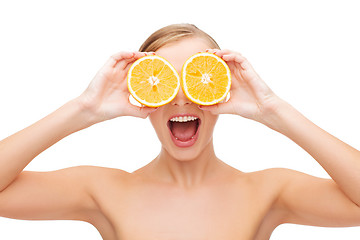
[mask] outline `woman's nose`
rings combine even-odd
[[[188,104],[192,104],[192,102],[187,98],[182,89],[181,87],[178,93],[174,99],[173,99],[171,103],[172,105],[183,106]]]

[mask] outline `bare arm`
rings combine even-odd
[[[76,219],[80,216],[76,213],[85,209],[89,210],[95,206],[92,202],[91,189],[91,176],[94,170],[90,167],[82,167],[65,169],[57,171],[43,173],[39,172],[22,172],[25,167],[40,153],[68,135],[97,123],[121,116],[132,116],[146,118],[154,109],[145,107],[141,108],[131,105],[128,99],[129,95],[126,80],[127,70],[136,59],[145,55],[145,53],[133,53],[123,52],[112,56],[96,75],[84,93],[64,105],[49,115],[30,126],[8,137],[0,142],[0,216],[30,219]]]
[[[283,185],[279,194],[279,203],[287,213],[283,221],[304,224],[326,226],[352,226],[360,224],[360,152],[352,147],[333,136],[314,124],[289,104],[276,96],[255,71],[247,59],[240,54],[229,50],[208,50],[221,57],[227,62],[232,72],[232,80],[231,97],[228,102],[201,108],[216,114],[226,113],[235,114],[257,121],[286,136],[296,143],[313,157],[328,173],[332,179],[321,179],[291,170],[276,170],[272,176],[277,178]]]
[[[354,148],[338,139],[322,129],[310,121],[290,105],[282,101],[275,114],[273,114],[271,122],[270,121],[268,126],[283,134],[289,138],[310,154],[326,171],[339,186],[341,190],[345,193],[347,197],[360,207],[360,152]]]
[[[282,190],[279,194],[279,204],[285,208],[284,222],[307,225],[334,227],[360,226],[360,152],[352,147],[333,136],[314,124],[286,102],[281,102],[268,120],[268,126],[291,139],[307,152],[325,169],[332,179],[327,179],[319,178],[295,171],[287,169],[280,169],[274,170],[279,179],[283,184]]]
[[[0,142],[0,191],[3,191],[34,158],[42,152],[63,138],[74,132],[87,127],[90,125],[88,113],[82,110],[81,105],[75,100],[69,102],[54,112],[30,126],[8,137]]]

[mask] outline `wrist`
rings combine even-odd
[[[94,115],[92,112],[92,110],[85,105],[83,103],[80,98],[76,98],[68,102],[62,107],[64,116],[68,116],[63,120],[68,119],[71,124],[69,124],[69,131],[71,132],[75,132],[86,128],[96,123]]]
[[[283,134],[285,134],[286,130],[287,122],[289,119],[290,115],[294,114],[296,110],[288,103],[282,99],[278,97],[274,97],[273,99],[269,100],[268,104],[264,107],[263,112],[260,122],[272,129]]]

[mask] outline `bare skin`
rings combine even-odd
[[[250,64],[241,54],[228,50],[207,49],[226,60],[232,72],[231,98],[228,102],[201,108],[187,99],[181,91],[171,103],[157,109],[133,106],[129,103],[126,82],[126,74],[132,62],[148,53],[136,53],[123,52],[112,56],[95,77],[84,93],[39,121],[0,142],[0,216],[19,219],[68,219],[85,221],[95,226],[105,240],[126,239],[250,239],[261,240],[268,239],[275,228],[282,223],[292,223],[317,226],[360,226],[360,152],[335,138],[311,122],[289,104],[275,95],[254,70]],[[122,116],[149,117],[162,145],[160,154],[147,165],[132,173],[116,169],[87,166],[74,167],[51,172],[35,172],[23,171],[26,165],[39,154],[66,136],[100,122]],[[330,175],[332,179],[322,179],[288,169],[271,169],[255,172],[245,173],[231,167],[217,158],[214,152],[212,134],[219,114],[235,114],[261,123],[291,139],[310,154]],[[196,113],[201,119],[199,140],[189,149],[177,148],[170,138],[166,124],[170,116],[177,113]],[[179,72],[185,60],[194,53],[204,51],[209,47],[204,39],[192,38],[162,47],[156,53],[170,61]]]

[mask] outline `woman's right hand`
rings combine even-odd
[[[133,62],[142,57],[148,55],[155,53],[133,52],[120,52],[110,57],[106,63],[98,72],[88,87],[77,99],[84,108],[86,110],[91,114],[90,120],[93,124],[121,116],[131,116],[145,118],[152,112],[158,108],[140,107],[134,105],[129,102],[129,98],[130,94],[127,87],[127,74],[129,69]]]

